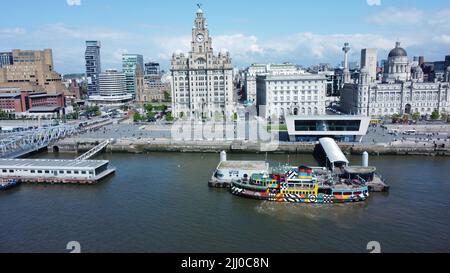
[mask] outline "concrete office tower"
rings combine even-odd
[[[143,56],[138,54],[123,54],[122,59],[122,68],[124,75],[125,73],[126,81],[126,89],[128,94],[130,94],[135,97],[137,93],[136,82],[137,78],[137,74],[142,74],[144,73],[144,69]]]
[[[86,76],[88,80],[88,96],[99,95],[99,76],[101,72],[101,58],[100,53],[101,43],[98,41],[86,41],[85,62],[86,60]]]
[[[369,74],[369,81],[372,82],[376,80],[377,78],[377,49],[373,48],[370,48],[366,49],[362,49],[361,52],[361,66],[360,64],[361,69],[366,68]]]
[[[109,70],[104,71],[106,72],[100,74],[99,79],[100,95],[103,96],[122,96],[126,94],[126,81],[125,74],[121,73],[116,70],[111,69]]]
[[[14,49],[12,52],[12,64],[4,65],[0,70],[0,87],[15,87],[19,88],[23,91],[43,91],[52,93],[64,91],[66,89],[62,82],[61,75],[54,71],[53,58],[51,49],[39,50],[24,50]]]
[[[13,63],[13,59],[12,52],[0,52],[0,68],[7,65],[12,65]]]
[[[202,9],[198,8],[192,31],[192,35],[191,50],[187,56],[182,53],[173,54],[171,64],[173,113],[175,117],[190,117],[194,119],[221,117],[231,118],[235,111],[233,80],[233,68],[229,52],[224,50],[217,55],[214,55],[212,44],[212,39],[209,34],[209,29]]]

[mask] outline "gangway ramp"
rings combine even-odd
[[[110,140],[106,140],[104,141],[93,148],[84,154],[75,159],[75,160],[79,161],[81,160],[85,160],[89,159],[101,151],[105,148],[110,144]]]

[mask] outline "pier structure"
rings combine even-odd
[[[16,179],[24,183],[47,183],[54,184],[58,183],[65,184],[94,184],[115,172],[115,168],[110,168],[108,160],[64,160],[42,159],[0,159],[0,179]]]
[[[72,125],[60,125],[56,126],[52,126],[29,131],[0,134],[0,158],[18,158],[28,154],[46,148],[51,143],[76,133],[76,127]]]

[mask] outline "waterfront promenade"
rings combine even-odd
[[[171,139],[171,125],[158,124],[144,125],[122,124],[115,124],[90,130],[75,137],[70,137],[56,143],[48,149],[64,152],[75,152],[82,153],[92,148],[105,139],[114,139],[113,143],[108,146],[107,151],[112,152],[144,153],[151,152],[219,152],[223,150],[230,152],[283,153],[313,153],[316,142],[289,142],[280,137],[280,141],[267,143],[242,140],[212,140],[196,139],[187,141]],[[369,129],[368,134],[361,143],[338,143],[342,150],[348,154],[360,154],[367,150],[370,154],[381,155],[387,154],[398,155],[429,155],[450,156],[450,139],[442,132],[430,136],[431,131],[427,130],[422,134],[412,136],[402,135],[390,135],[387,128],[374,127]]]

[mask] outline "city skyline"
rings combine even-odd
[[[210,28],[215,52],[225,49],[230,51],[235,66],[240,68],[254,63],[289,62],[305,65],[312,65],[324,62],[335,65],[343,60],[341,48],[344,41],[351,44],[350,61],[359,61],[361,48],[378,48],[379,60],[390,51],[398,39],[407,50],[410,57],[424,55],[427,61],[442,60],[448,53],[447,49],[450,44],[450,10],[444,1],[435,1],[428,3],[421,1],[355,0],[342,2],[330,1],[303,2],[289,1],[259,1],[257,6],[250,1],[239,3],[235,1],[217,2],[206,0],[202,2]],[[22,8],[20,15],[16,13],[4,14],[5,23],[0,27],[1,51],[9,51],[15,48],[29,49],[52,48],[54,53],[55,68],[63,74],[84,72],[84,45],[86,40],[98,40],[102,42],[102,56],[103,70],[110,68],[121,69],[122,53],[143,54],[146,61],[156,61],[161,63],[161,68],[167,70],[173,52],[188,52],[193,15],[198,1],[188,1],[107,3],[97,0],[47,0],[40,3],[43,9],[51,7],[54,12],[46,17]],[[29,1],[4,2],[5,9],[14,10]]]

